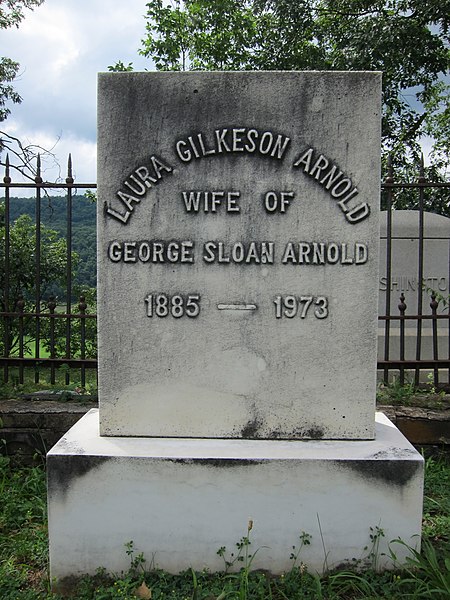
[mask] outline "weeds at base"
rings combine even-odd
[[[302,560],[307,560],[311,537],[307,532],[301,534],[291,553],[291,568],[283,575],[275,577],[265,572],[251,570],[255,553],[264,551],[263,547],[253,550],[252,540],[253,522],[248,524],[246,533],[236,545],[233,558],[223,548],[224,560],[231,562],[238,556],[243,558],[234,562],[234,568],[241,567],[240,571],[216,573],[187,571],[176,576],[153,568],[154,557],[144,557],[130,541],[123,550],[129,556],[129,571],[115,576],[109,576],[101,569],[92,577],[85,577],[77,582],[71,597],[81,600],[137,600],[274,600],[368,600],[383,599],[448,600],[450,593],[450,500],[447,493],[450,488],[450,464],[448,459],[432,457],[426,460],[424,541],[422,553],[411,553],[410,560],[403,571],[377,573],[378,549],[383,530],[375,525],[369,533],[366,557],[369,562],[369,570],[361,572],[348,568],[319,576],[309,572]],[[40,467],[29,469],[12,469],[7,459],[0,459],[0,600],[58,600],[62,597],[51,592],[48,578],[45,491],[45,471]],[[393,559],[401,541],[390,543]]]
[[[55,383],[51,383],[51,371],[50,367],[25,368],[23,375],[23,383],[20,382],[19,368],[9,367],[8,382],[0,378],[0,399],[18,399],[22,398],[40,400],[39,394],[46,392],[50,399],[57,401],[77,400],[83,402],[88,400],[97,401],[97,375],[95,370],[86,368],[84,386],[81,382],[80,369],[72,369],[65,364],[55,370]],[[35,382],[35,373],[39,373],[39,383]],[[67,376],[70,383],[65,382]]]
[[[427,383],[417,388],[415,386],[413,382],[406,382],[402,385],[399,380],[394,378],[392,382],[388,384],[380,383],[377,388],[377,405],[381,406],[385,405],[424,408],[435,410],[443,410],[450,409],[450,396],[448,389],[438,389],[434,386],[433,379],[433,375],[429,374]]]

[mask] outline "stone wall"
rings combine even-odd
[[[28,465],[36,464],[45,460],[46,452],[90,409],[97,406],[93,403],[46,401],[4,400],[0,402],[0,453],[13,458],[15,462]]]
[[[11,457],[19,464],[33,465],[44,460],[46,452],[90,409],[96,407],[95,403],[44,401],[4,400],[0,402],[0,453]],[[439,411],[415,407],[391,406],[382,406],[378,408],[395,424],[411,443],[418,445],[450,445],[450,409]]]

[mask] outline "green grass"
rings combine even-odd
[[[47,574],[48,562],[47,553],[46,498],[45,474],[43,468],[21,469],[15,470],[10,467],[7,459],[2,458],[0,464],[0,596],[4,600],[46,598],[48,578]]]
[[[97,399],[97,378],[95,369],[86,369],[85,374],[86,383],[82,386],[81,379],[80,369],[71,369],[68,367],[61,367],[55,370],[55,383],[51,384],[51,370],[47,367],[39,367],[39,382],[35,383],[35,373],[34,369],[24,369],[23,379],[23,383],[20,382],[19,368],[14,367],[9,368],[8,382],[3,381],[3,371],[0,375],[0,399],[16,399],[22,396],[38,392],[48,391],[51,393],[62,392],[62,394],[56,395],[55,399],[67,400],[71,391],[76,391],[80,393],[84,396],[92,396],[93,401]],[[69,384],[66,383],[66,374],[69,374]]]
[[[404,385],[400,384],[398,380],[394,380],[390,385],[378,384],[377,395],[377,406],[389,405],[424,408],[434,410],[446,410],[450,409],[450,395],[448,385],[443,389],[436,390],[431,380],[417,388],[416,388],[412,382],[405,383]]]
[[[242,557],[240,572],[231,574],[226,569],[218,574],[186,572],[176,576],[160,571],[146,571],[144,557],[135,555],[132,542],[124,545],[124,553],[129,554],[130,570],[123,576],[109,576],[100,569],[97,575],[79,580],[72,596],[80,600],[134,599],[138,590],[141,598],[149,598],[150,590],[152,600],[174,599],[179,600],[320,600],[395,599],[442,600],[450,598],[450,455],[441,454],[426,460],[423,542],[422,554],[413,554],[408,569],[397,572],[378,572],[336,571],[321,577],[307,571],[302,564],[302,553],[308,543],[308,536],[303,534],[297,547],[292,554],[292,569],[282,576],[274,577],[262,572],[251,572],[251,561],[255,551],[251,545],[251,527],[237,545]],[[0,462],[0,600],[58,600],[59,596],[51,592],[48,578],[45,473],[44,467],[14,469],[4,457]],[[220,549],[225,559],[230,554],[224,549]],[[390,545],[394,553],[398,546],[394,543]]]
[[[450,556],[450,458],[446,459],[429,457],[426,462],[426,473],[424,491],[423,524],[423,534],[437,549]]]
[[[24,357],[36,357],[35,346],[35,342],[26,335],[24,339],[25,348]],[[42,339],[39,344],[39,354],[40,358],[48,358],[50,355],[50,353],[47,349]],[[16,352],[17,357],[19,352]]]

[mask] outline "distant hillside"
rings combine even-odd
[[[96,287],[96,204],[81,194],[72,197],[72,248],[79,255],[80,259],[75,279],[75,283],[86,286]],[[51,197],[42,197],[41,202],[41,222],[47,226],[55,230],[64,238],[67,234],[67,201],[65,197],[55,196]],[[27,214],[35,221],[36,202],[34,198],[22,198],[12,197],[10,201],[10,218],[12,223],[19,215]],[[0,198],[0,202],[5,200]]]

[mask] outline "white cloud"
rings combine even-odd
[[[46,75],[40,79],[44,82],[46,76],[54,78],[63,75],[63,69],[69,68],[74,64],[80,53],[78,47],[77,41],[74,35],[75,31],[69,14],[61,6],[57,7],[50,2],[38,9],[27,19],[22,22],[21,31],[28,45],[40,50],[33,55],[29,56],[32,66],[37,68],[42,75],[42,66]],[[41,63],[43,58],[46,63]],[[39,77],[34,78],[39,81]]]
[[[54,150],[60,164],[66,165],[68,152],[72,153],[77,180],[87,182],[95,181],[96,107],[96,90],[97,72],[106,70],[109,65],[121,59],[124,63],[133,62],[136,70],[151,69],[151,63],[138,55],[141,39],[145,34],[145,24],[146,0],[129,0],[125,3],[108,0],[90,0],[84,3],[77,0],[46,0],[42,6],[27,14],[19,29],[12,29],[2,32],[2,53],[20,62],[20,73],[14,85],[23,99],[22,104],[12,106],[11,115],[2,127],[28,142],[50,148],[59,140]],[[46,179],[51,180],[58,176],[57,171],[49,169],[46,173]]]
[[[4,126],[5,132],[21,140],[23,145],[32,145],[36,146],[35,150],[41,154],[41,174],[44,180],[50,182],[62,181],[68,176],[67,169],[69,153],[72,159],[73,176],[78,183],[96,183],[96,141],[80,137],[75,133],[61,134],[60,138],[49,133],[43,129],[23,129],[17,124]],[[15,182],[24,181],[17,173],[13,171],[12,176]]]
[[[433,140],[430,136],[425,136],[420,139],[420,143],[422,148],[422,152],[424,157],[424,162],[427,167],[430,163],[430,155],[432,151],[433,147]]]

